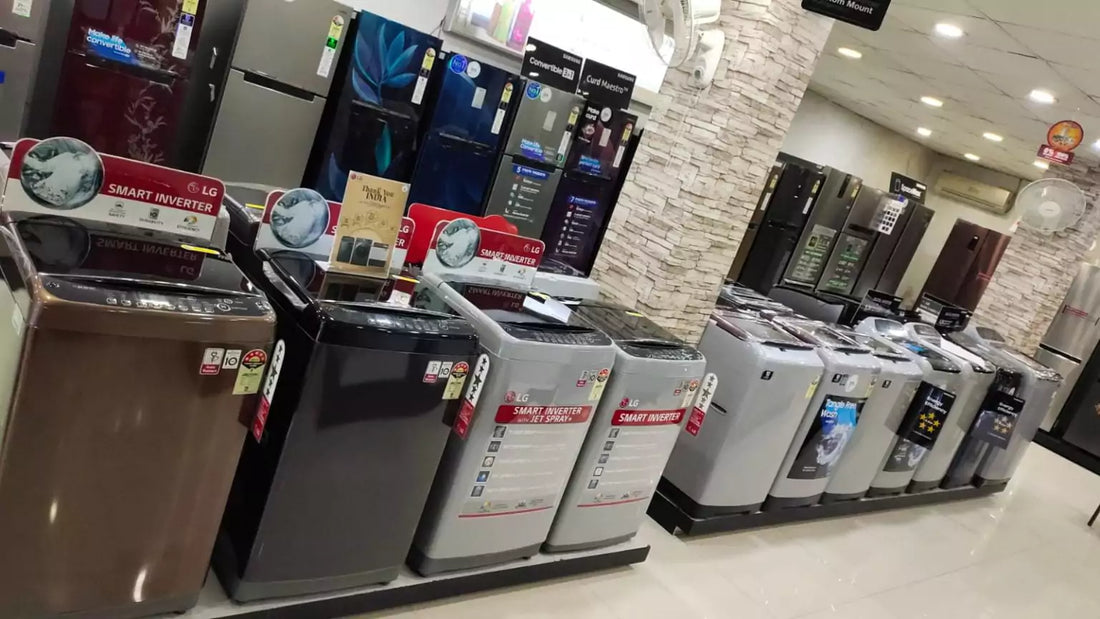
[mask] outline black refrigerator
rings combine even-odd
[[[834,168],[828,168],[824,182],[815,204],[810,212],[797,245],[787,265],[782,279],[784,284],[811,289],[816,288],[824,273],[833,249],[837,244],[862,186],[862,179]]]
[[[801,236],[830,169],[810,162],[781,154],[780,160],[785,166],[777,184],[770,204],[765,211],[753,242],[737,280],[740,284],[766,294],[780,281]]]
[[[863,285],[869,285],[871,289],[891,295],[895,295],[934,217],[935,212],[922,204],[918,203],[911,207],[911,213],[897,240],[897,244],[889,255],[880,275],[876,279],[872,279],[873,271],[867,275],[867,282]]]
[[[780,179],[783,174],[786,164],[781,161],[777,161],[770,170],[766,179],[764,191],[760,195],[754,211],[751,217],[745,234],[742,239],[733,263],[727,276],[729,281],[737,281],[753,246],[766,212],[772,201]]]
[[[862,269],[849,295],[854,298],[861,299],[870,291],[875,290],[892,294],[896,290],[896,286],[889,291],[884,291],[879,288],[892,257],[898,249],[910,223],[919,210],[931,212],[915,201],[898,194],[885,193],[887,207],[893,202],[902,206],[891,221],[879,222],[878,231],[869,251]],[[919,239],[923,239],[923,234],[927,224],[920,228]]]
[[[893,235],[898,219],[907,210],[904,199],[877,189],[864,186],[860,191],[839,234],[838,240],[828,260],[817,287],[818,291],[848,296],[852,294],[881,237]]]

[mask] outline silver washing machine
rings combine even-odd
[[[449,283],[432,274],[426,274],[412,299],[414,307],[463,316],[474,326],[489,366],[486,375],[478,376],[484,361],[479,359],[463,406],[458,412],[409,557],[409,565],[423,575],[485,566],[534,556],[545,541],[608,379],[616,356],[612,339],[573,315],[557,301],[516,290],[479,284]]]
[[[772,321],[815,347],[825,367],[820,387],[805,412],[764,505],[766,511],[814,505],[819,501],[855,432],[864,408],[874,389],[881,367],[871,350],[843,334],[839,329],[817,321],[783,318]]]
[[[704,332],[699,348],[708,360],[708,371],[717,374],[718,385],[711,405],[700,423],[687,425],[678,439],[660,485],[661,492],[695,518],[757,511],[764,501],[808,405],[819,385],[824,366],[814,347],[761,317],[716,309]]]
[[[911,481],[908,492],[919,493],[940,487],[962,442],[969,433],[981,405],[993,384],[996,374],[996,366],[977,357],[965,358],[959,354],[961,348],[943,338],[933,326],[922,323],[911,323],[906,325],[907,332],[917,342],[951,358],[961,368],[963,379],[953,406],[933,448],[924,456]]]
[[[1054,370],[1011,348],[1003,336],[995,330],[972,325],[960,334],[956,334],[962,344],[962,338],[981,342],[1004,355],[1007,361],[1015,364],[1022,376],[1018,397],[1025,400],[1026,404],[1017,421],[1007,446],[1002,448],[989,450],[978,466],[972,482],[978,486],[1007,484],[1034,438],[1042,421],[1046,416],[1063,381],[1063,377]]]
[[[609,335],[616,343],[616,358],[610,380],[593,420],[544,549],[549,552],[574,551],[608,545],[628,540],[636,534],[679,434],[689,414],[692,401],[701,388],[706,362],[703,355],[640,314],[623,307],[593,302],[570,306],[576,316]]]
[[[895,435],[884,456],[867,493],[869,497],[898,495],[906,492],[918,467],[938,438],[938,432],[943,426],[950,413],[964,378],[960,364],[910,337],[903,324],[892,320],[877,318],[867,318],[858,325],[857,331],[896,346],[907,353],[923,372],[924,377],[908,407],[897,421]]]
[[[882,367],[876,387],[866,404],[854,434],[831,478],[821,502],[825,503],[859,499],[866,495],[897,435],[898,430],[924,378],[924,371],[905,349],[886,340],[854,332],[850,337],[871,350]]]

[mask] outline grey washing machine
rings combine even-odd
[[[822,499],[823,503],[859,499],[866,495],[890,448],[924,377],[924,372],[905,350],[886,340],[859,333],[853,333],[849,336],[871,350],[882,367],[877,386],[865,406],[854,434],[830,479]]]
[[[1052,369],[1009,347],[1004,337],[995,330],[971,325],[963,333],[953,336],[980,341],[1004,355],[1007,361],[1015,363],[1023,376],[1018,397],[1026,401],[1026,405],[1019,417],[1007,446],[989,451],[979,464],[972,482],[979,486],[1005,484],[1010,480],[1048,412],[1063,380],[1062,376]]]
[[[763,509],[770,510],[809,506],[819,501],[855,432],[864,408],[874,389],[881,367],[871,350],[843,334],[840,330],[817,321],[780,317],[773,322],[815,347],[824,365],[824,373],[819,389],[807,408],[771,488]]]
[[[975,357],[967,359],[958,354],[961,348],[943,338],[933,326],[922,323],[911,323],[906,326],[907,333],[917,342],[951,358],[962,370],[962,379],[954,404],[933,448],[922,459],[907,490],[911,493],[922,492],[940,487],[960,446],[969,432],[980,407],[993,384],[997,368],[990,363]]]
[[[545,541],[613,366],[616,351],[610,337],[566,311],[560,303],[521,291],[478,284],[450,283],[433,274],[426,274],[412,304],[419,308],[464,316],[474,327],[490,366],[483,383],[475,370],[471,389],[478,393],[476,400],[458,413],[410,553],[409,565],[423,575],[484,566],[534,556]]]
[[[908,354],[923,372],[923,380],[908,407],[897,422],[895,435],[884,456],[867,493],[869,497],[897,495],[906,492],[918,467],[936,440],[952,409],[963,380],[961,365],[945,355],[914,340],[901,323],[891,320],[871,317],[864,320],[857,326],[857,332],[868,335],[897,346]]]
[[[717,374],[718,385],[712,402],[703,419],[687,425],[679,436],[659,487],[661,492],[694,517],[700,518],[725,514],[755,512],[763,504],[806,410],[820,383],[824,366],[814,347],[761,317],[717,309],[709,322],[698,348],[708,360],[708,371]]]
[[[595,303],[572,306],[574,314],[610,336],[616,343],[616,360],[608,386],[595,415],[544,549],[548,551],[572,551],[613,544],[627,540],[636,534],[682,427],[687,419],[692,401],[701,388],[706,362],[703,355],[640,314],[622,307]]]

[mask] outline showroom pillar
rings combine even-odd
[[[1078,185],[1087,195],[1087,212],[1076,225],[1064,232],[1048,235],[1020,226],[1014,235],[975,314],[976,321],[1004,334],[1013,346],[1029,354],[1034,352],[1058,310],[1077,272],[1079,263],[1087,259],[1100,231],[1100,209],[1096,208],[1100,193],[1100,165],[1079,164],[1052,170],[1046,176],[1068,180]]]
[[[720,26],[728,40],[713,84],[703,91],[689,85],[690,66],[670,70],[650,118],[607,233],[593,275],[609,299],[638,308],[671,331],[693,342],[698,340],[716,300],[718,289],[728,272],[763,185],[767,171],[774,162],[832,26],[832,20],[804,11],[799,0],[723,0]]]

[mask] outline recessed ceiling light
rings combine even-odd
[[[1005,139],[1001,135],[990,132],[983,133],[983,137],[988,140],[995,142],[1001,142]]]
[[[924,96],[919,100],[923,103],[932,107],[938,108],[943,106],[943,101],[939,99],[929,96]]]
[[[1037,160],[1032,164],[1036,167],[1043,170],[1049,170],[1049,163],[1039,160]]]
[[[977,162],[981,159],[980,157],[974,154],[970,153],[965,153],[964,156],[967,159],[971,161]]]
[[[964,31],[959,27],[953,24],[942,22],[935,25],[935,31],[938,35],[949,38],[959,38],[964,35]]]
[[[930,129],[923,127],[919,127],[916,131],[920,136],[925,137],[930,137],[934,133]]]
[[[1093,144],[1093,148],[1099,150],[1100,150],[1100,140],[1098,140]]]
[[[860,59],[863,55],[860,51],[853,49],[845,47],[841,47],[836,50],[841,55],[853,59]]]
[[[1053,94],[1045,90],[1035,89],[1030,92],[1029,97],[1034,102],[1045,104],[1051,104],[1055,103],[1056,99]]]

